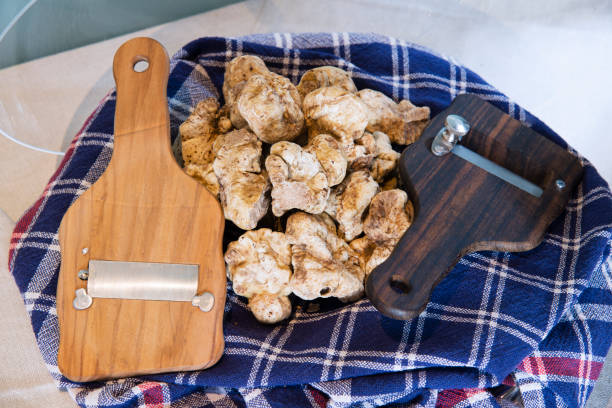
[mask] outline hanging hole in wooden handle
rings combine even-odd
[[[113,74],[116,82],[117,94],[116,110],[114,128],[115,135],[120,135],[151,128],[158,125],[168,125],[168,114],[166,93],[169,70],[169,60],[165,50],[157,41],[147,38],[138,37],[128,41],[117,50],[113,62]],[[170,141],[163,140],[164,146]],[[114,149],[121,148],[116,144]]]
[[[392,289],[397,293],[401,295],[406,294],[408,294],[411,290],[412,289],[410,284],[404,281],[401,277],[397,275],[394,275],[390,278],[389,283]]]
[[[138,58],[140,59],[137,59],[133,66],[133,70],[138,73],[145,72],[149,67],[149,63],[147,59],[142,57]]]

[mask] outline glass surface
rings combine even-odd
[[[213,9],[237,2],[236,0],[104,0],[0,0],[0,32],[2,32],[15,16],[32,1],[33,5],[23,15],[0,43],[0,68],[85,45]]]

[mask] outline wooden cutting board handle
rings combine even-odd
[[[405,149],[399,163],[400,174],[415,209],[415,219],[387,260],[372,271],[366,282],[366,293],[377,309],[388,317],[406,320],[418,316],[426,306],[433,288],[443,279],[461,257],[470,252],[485,250],[508,251],[526,251],[539,245],[548,226],[563,211],[571,193],[582,178],[582,167],[577,157],[476,96],[460,94],[449,107],[434,118],[419,140]],[[471,130],[460,143],[464,146],[541,187],[543,191],[542,197],[535,197],[476,166],[452,153],[439,157],[431,153],[431,144],[449,114],[460,115],[471,124]],[[562,180],[565,185],[562,189],[557,188],[557,180]]]
[[[184,370],[202,369],[215,364],[221,357],[224,346],[222,325],[226,293],[226,280],[222,249],[224,218],[219,202],[203,186],[183,172],[174,159],[171,150],[166,92],[169,68],[169,61],[165,50],[157,41],[147,38],[135,38],[122,45],[116,53],[113,66],[117,89],[113,154],[109,164],[99,179],[73,203],[64,216],[59,231],[61,262],[57,294],[57,308],[60,330],[58,365],[63,375],[76,382]],[[198,265],[197,295],[208,292],[215,298],[212,310],[205,312],[185,301],[95,298],[88,308],[78,311],[73,305],[76,289],[87,289],[87,281],[79,279],[79,271],[88,268],[90,260]],[[142,60],[148,61],[148,68],[142,72],[136,72],[133,65]]]
[[[166,89],[169,72],[169,61],[165,50],[157,41],[147,38],[135,38],[123,44],[116,52],[113,63],[113,74],[115,79],[117,92],[117,103],[115,117],[114,132],[115,136],[126,134],[162,125],[167,126],[169,121],[166,97]],[[149,65],[141,73],[135,70],[136,64],[144,62]],[[159,145],[167,145],[169,140],[165,140]]]

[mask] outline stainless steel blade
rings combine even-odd
[[[87,291],[92,298],[108,298],[175,301],[192,301],[197,292],[199,265],[158,263],[107,261],[102,260],[89,260],[89,274],[87,286]]]
[[[457,143],[452,149],[451,152],[465,160],[473,164],[495,176],[536,197],[540,197],[543,192],[542,188],[520,176],[497,164],[491,161],[471,150]]]

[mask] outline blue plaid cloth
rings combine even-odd
[[[61,165],[40,198],[19,222],[11,240],[9,265],[23,297],[43,358],[60,389],[67,389],[82,407],[188,407],[381,406],[500,406],[487,388],[503,383],[519,386],[526,407],[583,407],[598,376],[612,339],[612,285],[610,247],[612,224],[612,196],[606,183],[586,159],[584,177],[561,216],[551,225],[540,247],[524,253],[480,252],[465,256],[433,293],[425,312],[411,321],[395,321],[380,315],[367,299],[346,305],[321,300],[318,312],[307,312],[308,302],[298,303],[290,320],[274,326],[259,325],[247,309],[244,299],[229,291],[224,327],[226,347],[221,361],[209,370],[168,374],[93,383],[72,383],[57,370],[58,330],[55,295],[60,259],[57,232],[61,219],[71,203],[100,177],[112,154],[115,95],[112,91],[101,103],[74,140]],[[567,144],[552,130],[465,67],[451,59],[401,40],[370,34],[329,33],[325,34],[275,34],[233,38],[203,38],[189,43],[172,58],[168,92],[172,137],[176,138],[179,126],[200,99],[212,96],[220,98],[225,64],[237,55],[250,54],[261,56],[270,69],[297,82],[306,70],[325,64],[348,70],[358,88],[374,88],[397,100],[408,99],[417,105],[428,105],[434,115],[447,107],[458,93],[475,93],[565,148]]]

